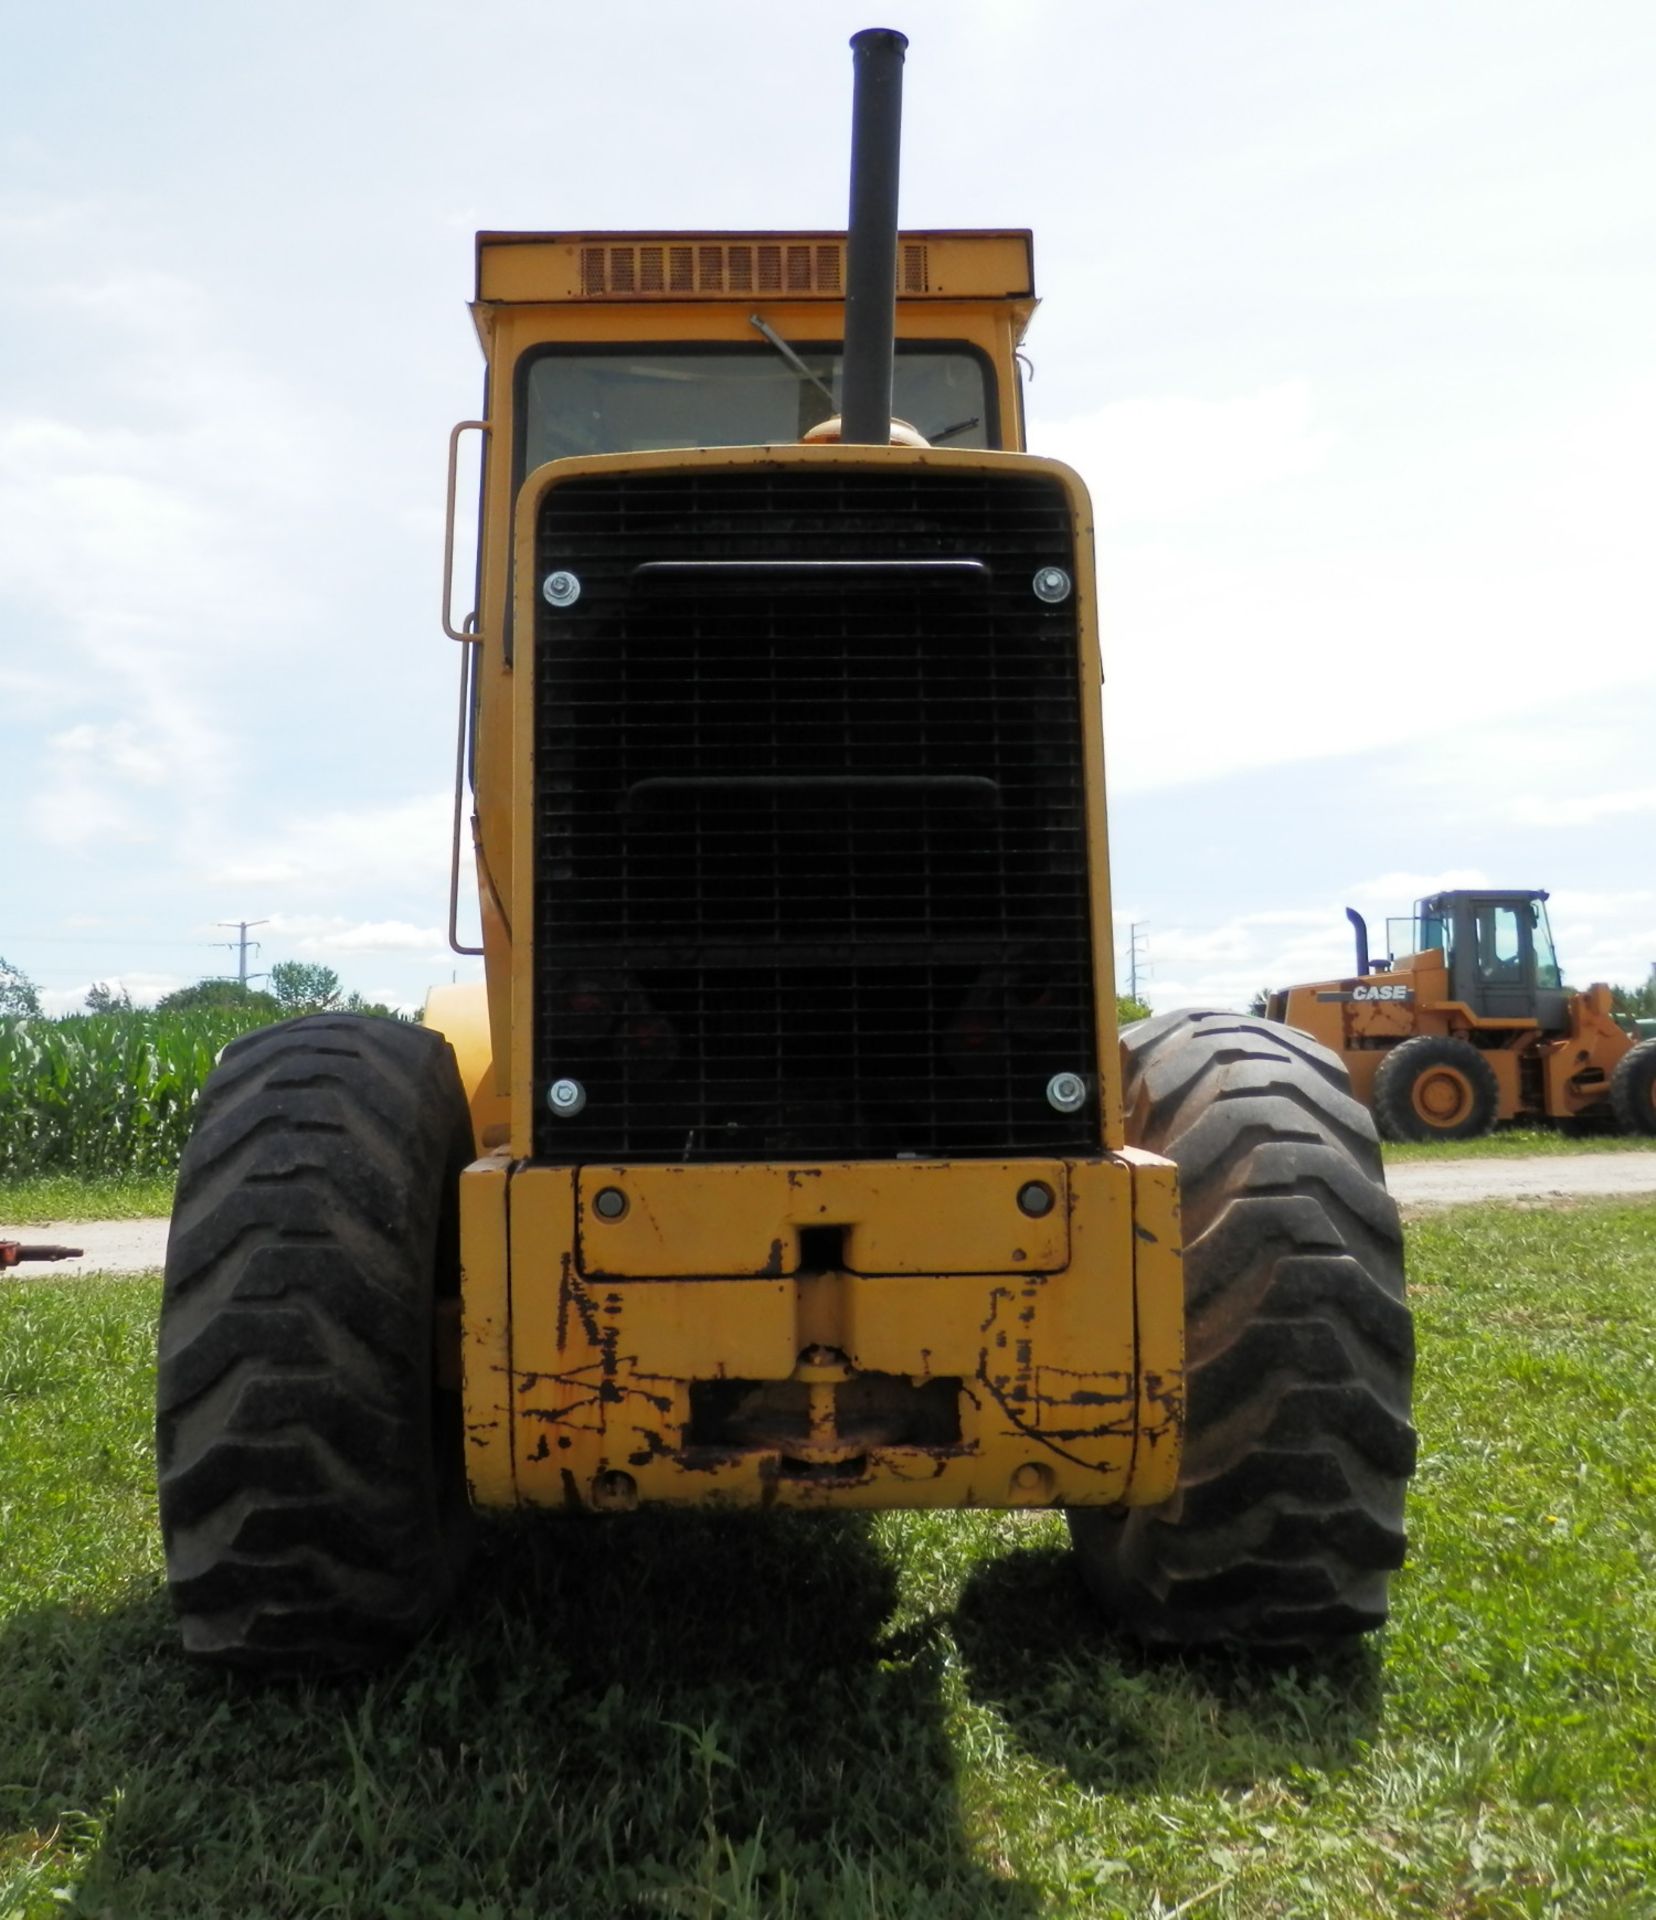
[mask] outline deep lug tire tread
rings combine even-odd
[[[1499,1108],[1499,1088],[1494,1071],[1476,1047],[1458,1036],[1417,1035],[1394,1046],[1376,1069],[1372,1097],[1376,1126],[1383,1137],[1396,1142],[1469,1139],[1485,1136],[1494,1125]],[[1451,1067],[1464,1075],[1472,1088],[1473,1108],[1463,1120],[1451,1127],[1437,1127],[1424,1120],[1412,1104],[1412,1088],[1419,1077],[1434,1066]]]
[[[468,1113],[452,1051],[439,1035],[378,1018],[319,1014],[259,1031],[229,1046],[208,1081],[182,1163],[167,1259],[158,1356],[157,1443],[161,1514],[170,1588],[189,1653],[233,1665],[341,1669],[394,1656],[428,1628],[450,1594],[462,1558],[466,1521],[457,1411],[433,1394],[433,1312],[438,1295],[457,1286],[456,1180],[471,1151]]]
[[[1414,1334],[1403,1294],[1402,1235],[1395,1206],[1386,1192],[1372,1119],[1350,1095],[1338,1057],[1302,1035],[1245,1015],[1176,1012],[1122,1032],[1128,1140],[1175,1159],[1180,1169],[1187,1294],[1187,1427],[1179,1490],[1164,1506],[1118,1512],[1076,1508],[1068,1515],[1085,1582],[1114,1623],[1151,1644],[1193,1647],[1225,1643],[1279,1654],[1311,1650],[1381,1625],[1387,1614],[1387,1576],[1403,1562],[1403,1495],[1416,1458],[1410,1411]]]
[[[1656,1038],[1643,1040],[1623,1055],[1612,1072],[1610,1091],[1612,1110],[1619,1128],[1626,1133],[1656,1134]]]

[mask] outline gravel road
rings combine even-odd
[[[1656,1194],[1656,1149],[1652,1150],[1592,1155],[1547,1155],[1508,1159],[1472,1159],[1410,1162],[1388,1168],[1388,1186],[1407,1215],[1486,1200],[1543,1203],[1556,1199]],[[164,1257],[168,1224],[164,1219],[10,1226],[0,1220],[0,1238],[65,1244],[84,1248],[83,1258],[55,1263],[39,1263],[12,1270],[11,1278],[96,1272],[136,1272],[160,1267]]]
[[[1542,1203],[1556,1199],[1656,1194],[1656,1150],[1573,1155],[1541,1155],[1518,1158],[1414,1161],[1387,1168],[1388,1187],[1407,1215],[1484,1200]]]
[[[93,1272],[137,1272],[161,1267],[164,1258],[169,1224],[168,1220],[144,1219],[95,1222],[9,1224],[0,1218],[0,1238],[30,1244],[56,1244],[84,1248],[83,1258],[51,1262],[29,1262],[0,1275],[0,1285],[20,1279]]]

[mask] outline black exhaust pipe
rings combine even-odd
[[[1370,971],[1370,959],[1366,921],[1358,911],[1348,907],[1345,912],[1354,929],[1356,944],[1357,976],[1366,976]]]
[[[841,441],[885,446],[890,442],[895,320],[898,195],[903,71],[907,37],[889,28],[859,30],[849,42],[854,54],[854,92],[846,282],[846,314],[841,399]]]

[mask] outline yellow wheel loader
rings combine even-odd
[[[1578,992],[1564,987],[1541,889],[1445,891],[1417,902],[1413,915],[1387,920],[1389,957],[1372,959],[1364,916],[1347,908],[1356,938],[1356,972],[1346,979],[1295,986],[1268,996],[1267,1015],[1319,1040],[1341,1058],[1358,1098],[1371,1107],[1382,1135],[1397,1142],[1475,1138],[1508,1121],[1562,1121],[1656,1135],[1656,1040],[1635,1041],[1613,1018],[1610,988],[1600,983]]]
[[[487,986],[435,993],[422,1027],[321,1014],[238,1040],[211,1078],[180,1176],[160,1332],[159,1470],[169,1581],[191,1654],[250,1667],[347,1667],[406,1647],[449,1601],[475,1508],[563,1513],[571,1552],[603,1552],[603,1514],[659,1506],[1063,1508],[1101,1617],[1150,1642],[1312,1648],[1381,1623],[1414,1453],[1400,1238],[1371,1123],[1332,1054],[1282,1027],[1223,1013],[1174,1013],[1116,1033],[1091,508],[1074,472],[1024,452],[1017,349],[1035,305],[1028,233],[896,229],[901,34],[857,35],[849,233],[481,233],[473,311],[487,366],[477,611],[444,626],[461,647],[460,790],[469,789]]]

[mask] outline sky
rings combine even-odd
[[[1114,901],[1123,972],[1135,928],[1141,989],[1155,1006],[1245,1004],[1256,989],[1350,970],[1349,904],[1380,923],[1438,885],[1546,886],[1567,977],[1639,983],[1656,961],[1656,117],[1656,10],[1645,0],[1249,0],[908,0],[901,6],[468,0],[0,2],[0,950],[63,1012],[100,979],[142,1000],[237,965],[235,922],[256,920],[253,973],[287,958],[325,963],[366,996],[416,1006],[429,985],[476,975],[445,938],[457,653],[437,627],[446,432],[479,407],[482,369],[467,311],[474,230],[843,226],[853,30],[879,23],[908,33],[901,216],[905,226],[1032,226],[1041,306],[1030,331],[1029,444],[1080,469],[1098,506]]]

